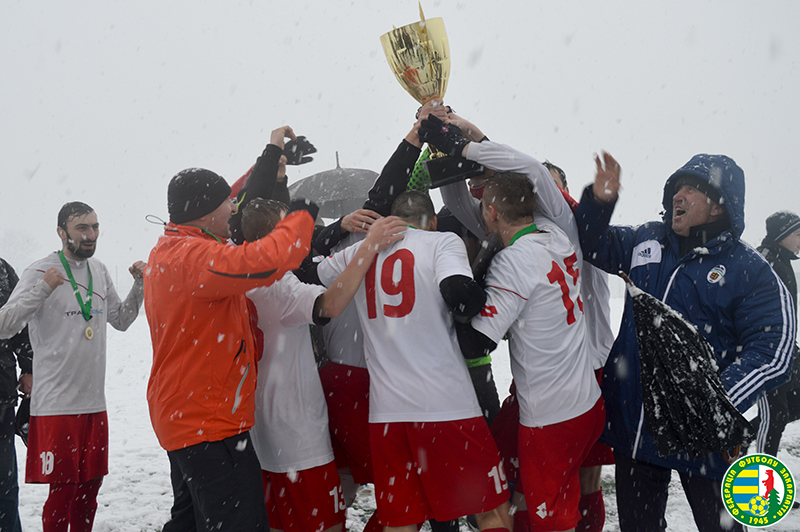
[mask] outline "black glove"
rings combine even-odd
[[[432,145],[440,151],[450,156],[460,156],[464,146],[470,142],[463,137],[462,129],[455,125],[447,124],[434,115],[430,115],[421,122],[418,135],[421,141],[426,142]]]
[[[316,148],[307,140],[305,136],[298,136],[296,140],[289,140],[285,145],[283,152],[287,159],[287,165],[299,165],[311,162],[314,159],[306,154],[317,153]]]
[[[311,201],[304,199],[300,198],[292,201],[289,206],[289,213],[297,211],[304,210],[308,212],[315,221],[319,212],[319,206],[315,203]]]

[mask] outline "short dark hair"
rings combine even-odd
[[[94,211],[94,209],[85,203],[75,201],[77,202],[70,202],[63,205],[58,214],[58,221],[57,219],[58,226],[66,230],[68,222],[76,217],[86,215]]]
[[[532,182],[524,175],[514,172],[499,172],[488,180],[485,187],[482,201],[487,205],[493,205],[507,223],[515,223],[527,218],[533,218],[536,202],[536,198]]]
[[[428,194],[415,190],[411,190],[403,193],[398,196],[393,203],[391,209],[391,215],[396,216],[410,223],[415,224],[418,228],[423,229],[427,226],[429,221],[435,217],[435,210],[431,199]]]
[[[567,184],[567,180],[565,172],[559,167],[553,164],[546,160],[545,160],[543,164],[548,170],[555,170],[559,176],[562,184],[560,188],[562,189],[566,189],[568,185]]]
[[[242,211],[241,222],[241,227],[243,235],[246,241],[251,242],[261,239],[272,231],[280,220],[282,213],[288,211],[288,207],[282,202],[270,199],[254,198],[246,204]]]

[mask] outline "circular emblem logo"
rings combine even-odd
[[[752,454],[741,458],[731,465],[725,475],[722,485],[722,496],[725,507],[734,519],[750,527],[765,527],[777,523],[790,511],[795,497],[795,488],[793,476],[787,467],[774,456],[763,454]]]
[[[708,272],[707,279],[708,283],[716,283],[722,280],[726,272],[726,269],[724,265],[717,265]]]

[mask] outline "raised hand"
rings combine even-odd
[[[65,280],[60,271],[55,268],[49,268],[44,274],[43,278],[51,288],[55,289],[56,288],[65,282]]]
[[[485,136],[479,128],[469,121],[464,118],[459,116],[454,113],[449,113],[447,122],[452,125],[458,126],[462,131],[465,138],[471,142],[480,142]]]
[[[394,243],[404,238],[403,232],[408,228],[408,223],[396,216],[388,216],[390,217],[381,218],[375,221],[370,227],[365,241],[361,246],[368,246],[367,249],[376,253],[384,249]]]
[[[307,140],[305,136],[297,136],[296,138],[286,143],[283,153],[287,160],[286,165],[299,165],[311,162],[313,158],[307,155],[317,152],[316,148]]]
[[[359,209],[345,216],[342,221],[341,226],[342,230],[349,232],[360,233],[367,233],[372,223],[380,218],[380,214],[368,209]]]
[[[315,221],[319,213],[320,207],[316,203],[306,199],[302,198],[297,198],[292,200],[289,206],[289,210],[287,214],[297,211],[302,210],[306,210],[311,216]]]
[[[448,124],[443,121],[434,115],[429,115],[427,118],[421,121],[418,134],[421,141],[429,143],[445,154],[451,156],[458,156],[462,155],[463,148],[470,142],[463,135],[462,131],[456,124]]]
[[[418,109],[417,116],[417,120],[423,120],[432,114],[442,120],[444,121],[448,118],[449,107],[444,105],[442,98],[435,98],[425,103],[423,106]]]
[[[147,267],[147,263],[143,261],[136,261],[133,265],[129,267],[129,272],[133,277],[135,279],[142,279],[146,268]]]
[[[611,203],[616,201],[619,195],[619,191],[621,187],[620,182],[621,169],[619,163],[608,153],[603,151],[602,156],[595,155],[596,169],[596,174],[593,186],[593,194],[596,200],[602,203]]]
[[[290,126],[286,125],[287,126],[282,126],[276,129],[271,132],[270,140],[270,144],[277,146],[283,150],[284,148],[285,139],[297,140],[297,137],[293,130]]]

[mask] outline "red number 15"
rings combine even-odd
[[[567,324],[570,325],[576,321],[574,313],[574,304],[569,295],[569,289],[564,272],[556,262],[552,260],[552,268],[547,277],[551,284],[558,283],[561,289],[563,303],[567,311]],[[573,286],[577,284],[579,273],[579,269],[572,268],[577,261],[576,253],[572,255],[564,260],[566,271],[572,278]],[[578,295],[577,300],[580,312],[583,312],[583,303]]]
[[[383,305],[383,314],[387,317],[393,317],[397,318],[406,316],[412,311],[415,301],[414,270],[414,255],[407,249],[400,249],[385,259],[382,265],[380,279],[380,289],[389,296],[402,295],[399,305]],[[365,282],[368,315],[369,319],[377,318],[376,269],[376,259],[371,265],[366,275]],[[395,282],[393,276],[395,264],[400,261],[400,279]]]

